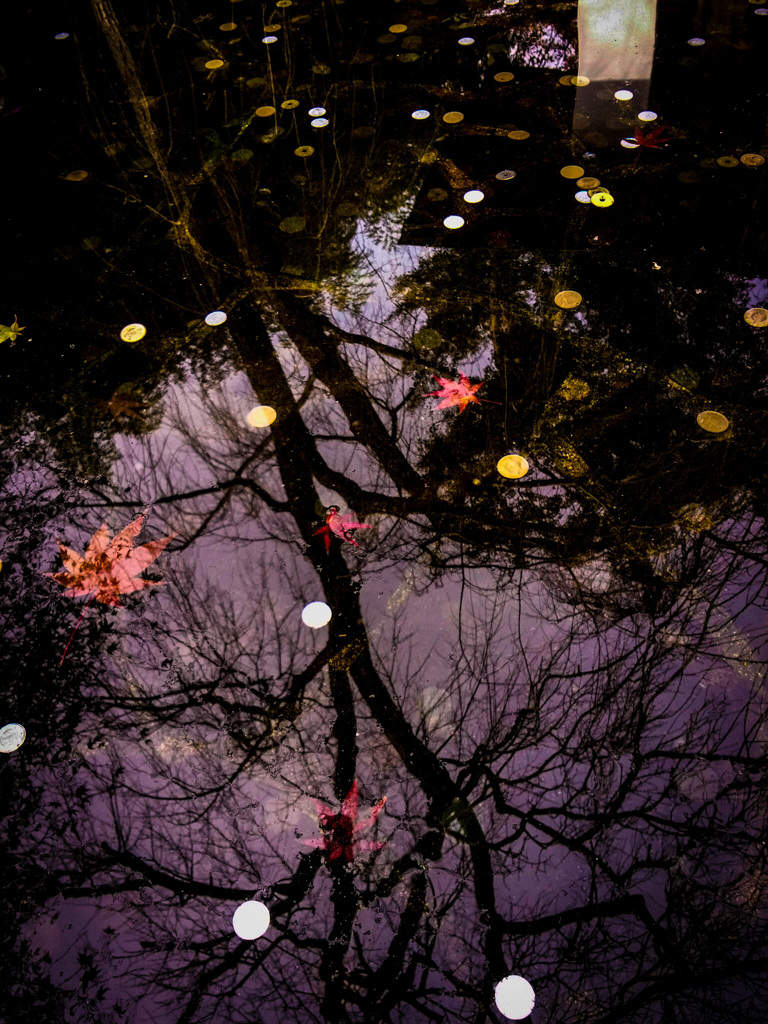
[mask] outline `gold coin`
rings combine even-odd
[[[583,76],[573,76],[571,80],[571,84],[577,87],[584,87],[590,84],[590,78]]]
[[[389,26],[389,32],[395,34],[401,34],[406,32],[408,27],[406,24],[398,23]]]
[[[453,124],[460,123],[464,118],[464,114],[458,111],[449,111],[444,114],[442,119],[446,123]]]
[[[292,234],[302,232],[306,225],[306,218],[299,216],[291,216],[280,221],[279,225],[279,229],[285,233]]]
[[[745,153],[740,158],[740,162],[746,166],[751,167],[757,167],[762,165],[765,163],[765,159],[762,155],[755,153]]]
[[[219,30],[226,32],[234,31],[237,27],[236,23],[228,22],[229,23],[224,23],[219,26]]]
[[[264,31],[270,33],[280,30],[282,26],[279,24],[269,24],[264,26]]]
[[[576,291],[570,290],[565,290],[556,294],[554,301],[557,306],[564,309],[570,309],[575,308],[580,305],[582,298],[581,294]]]
[[[215,70],[220,68],[224,66],[224,61],[220,59],[213,59],[208,61],[204,65],[206,69],[211,70]]]
[[[703,430],[714,433],[721,433],[727,430],[729,426],[729,421],[723,414],[710,410],[701,412],[697,416],[697,421],[699,425]]]
[[[276,410],[269,406],[256,406],[250,410],[246,418],[248,425],[254,428],[264,428],[270,426],[275,420],[277,416]]]
[[[281,103],[281,109],[294,109],[299,106],[299,101],[295,100],[286,100]]]
[[[133,323],[124,327],[120,333],[120,338],[125,342],[134,343],[139,341],[145,337],[146,333],[146,328],[143,324],[137,323]]]
[[[311,156],[315,152],[314,147],[306,145],[300,146],[295,149],[295,155],[304,158]]]
[[[277,0],[276,5],[279,8],[284,8],[292,5],[293,0]]]
[[[566,165],[560,169],[560,175],[567,179],[576,179],[581,178],[584,174],[584,170],[582,167],[575,165]]]
[[[275,107],[269,105],[259,106],[261,107],[256,108],[255,113],[256,117],[268,117],[274,114],[276,111]]]
[[[737,167],[740,161],[735,157],[731,156],[723,156],[716,159],[717,164],[722,167],[726,168],[730,168]]]
[[[66,175],[66,180],[74,182],[78,182],[84,180],[88,177],[88,172],[84,170],[77,170],[71,172]]]
[[[608,192],[596,194],[590,197],[590,202],[597,207],[608,207],[614,204],[614,199]]]
[[[586,176],[578,179],[576,183],[579,188],[588,190],[596,188],[601,184],[598,178]]]
[[[499,474],[508,479],[519,479],[528,473],[529,469],[529,464],[525,458],[519,455],[506,455],[499,460],[496,467]]]
[[[603,186],[599,186],[588,189],[588,194],[590,198],[594,195],[599,194],[610,194],[609,189]]]
[[[515,140],[525,140],[530,138],[530,133],[526,131],[520,130],[516,130],[508,132],[508,138]]]
[[[751,326],[756,328],[768,326],[768,309],[760,307],[754,307],[746,311],[744,315],[745,322]]]
[[[500,72],[494,75],[494,80],[498,82],[507,82],[512,81],[515,77],[513,73],[509,72]]]
[[[558,83],[565,86],[574,86],[573,76],[568,75],[560,78]]]

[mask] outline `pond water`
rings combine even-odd
[[[3,855],[3,1022],[123,1024],[420,1024],[525,1019],[537,1024],[764,1024],[768,1002],[768,698],[766,694],[768,414],[768,4],[751,0],[502,0],[201,2],[101,0],[60,6],[30,2],[5,11],[0,109],[5,266],[0,303],[2,446],[0,613],[4,635],[0,736]]]

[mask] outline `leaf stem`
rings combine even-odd
[[[85,613],[96,595],[97,591],[94,590],[87,602],[75,627],[67,643],[59,663],[59,668],[62,665],[71,642],[84,617]]]

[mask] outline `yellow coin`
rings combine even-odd
[[[234,31],[237,28],[236,23],[228,22],[229,23],[224,23],[219,26],[220,30],[226,32]]]
[[[567,179],[576,179],[581,178],[584,174],[584,170],[582,167],[575,165],[566,165],[560,169],[560,175]]]
[[[765,157],[756,153],[745,153],[740,158],[740,162],[746,166],[751,167],[757,167],[763,165],[765,162]]]
[[[265,25],[263,30],[266,32],[273,32],[277,31],[281,29],[281,24],[269,24]]]
[[[614,204],[614,198],[607,192],[605,193],[599,193],[590,197],[590,202],[597,207],[608,207]]]
[[[134,343],[139,341],[145,337],[146,333],[146,327],[140,323],[133,323],[124,327],[120,333],[120,338],[125,342]]]
[[[246,418],[248,425],[254,428],[265,428],[271,425],[275,420],[277,416],[276,410],[269,406],[256,406],[250,410]]]
[[[768,310],[761,307],[754,307],[746,311],[744,315],[744,319],[746,323],[753,327],[763,327],[768,326]]]
[[[573,81],[574,76],[569,75],[559,78],[559,84],[566,86],[570,86],[574,85],[574,79]]]
[[[407,24],[397,23],[389,26],[389,32],[395,34],[399,34],[403,33],[407,31]]]
[[[526,459],[518,455],[505,455],[497,463],[497,470],[503,477],[511,479],[517,479],[522,477],[528,473],[530,467]]]
[[[494,75],[494,80],[498,82],[508,82],[514,80],[514,74],[510,72],[500,72]]]
[[[276,112],[275,107],[267,105],[256,108],[255,113],[256,117],[268,117],[272,115]]]
[[[276,5],[278,8],[282,8],[287,7],[292,5],[293,0],[277,0]]]
[[[732,168],[738,166],[739,161],[736,157],[730,156],[724,156],[717,158],[717,164],[722,167],[728,168]]]
[[[66,180],[76,182],[82,181],[88,177],[88,172],[84,170],[78,170],[70,172],[66,176]]]
[[[311,146],[300,146],[294,150],[296,156],[305,158],[311,156],[314,152],[314,148]]]
[[[294,109],[299,106],[299,101],[295,100],[286,100],[281,103],[281,109]]]
[[[566,290],[557,293],[554,299],[556,305],[564,309],[570,309],[575,308],[580,305],[582,298],[581,294],[576,291],[570,290]]]
[[[516,130],[508,132],[508,138],[515,140],[525,140],[530,137],[530,133],[526,131],[520,130]]]
[[[464,118],[464,114],[458,111],[449,111],[444,114],[442,119],[446,123],[453,124],[460,123]]]
[[[571,84],[578,87],[582,87],[586,86],[590,84],[590,78],[583,76],[573,76],[571,80]]]
[[[220,68],[224,66],[224,61],[220,59],[213,59],[208,61],[204,65],[206,69],[211,70],[215,70]]]
[[[579,188],[588,190],[596,188],[601,184],[598,178],[586,176],[578,179],[576,183]]]
[[[703,430],[714,433],[721,433],[727,430],[729,426],[729,421],[723,414],[711,410],[707,410],[698,414],[697,419],[698,424]]]

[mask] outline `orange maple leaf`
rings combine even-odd
[[[134,540],[141,530],[148,515],[146,508],[142,514],[122,530],[111,541],[108,527],[105,523],[92,535],[83,556],[57,541],[64,566],[64,571],[44,574],[65,587],[65,596],[74,597],[88,595],[102,603],[115,606],[122,606],[120,595],[160,585],[160,581],[135,578],[156,559],[176,534],[135,547]]]

